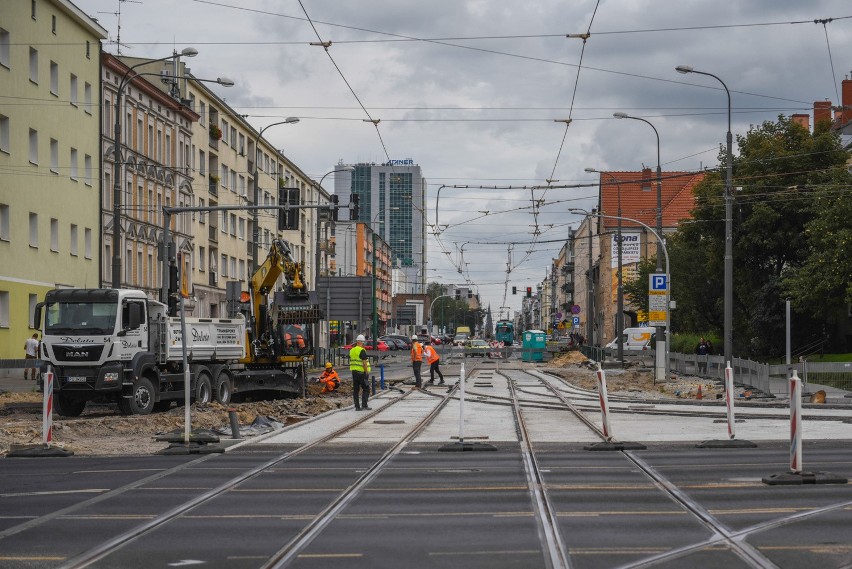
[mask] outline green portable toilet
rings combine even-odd
[[[522,342],[522,361],[542,361],[545,348],[546,348],[546,332],[539,330],[528,330],[523,333]]]

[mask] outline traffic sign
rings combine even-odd
[[[574,328],[579,328],[580,324],[580,317],[578,316],[573,316],[572,319],[572,324]]]
[[[581,311],[581,307],[578,305],[576,304],[572,306],[571,310],[572,314],[579,314]]]
[[[654,274],[649,274],[649,291],[652,291],[656,293],[664,293],[667,289],[667,274],[656,273]]]
[[[648,324],[651,326],[666,326],[668,308],[667,304],[668,292],[668,275],[659,273],[649,274],[649,303]]]

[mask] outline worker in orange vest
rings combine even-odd
[[[439,367],[440,357],[433,345],[428,345],[424,348],[424,352],[426,359],[430,366],[430,377],[429,384],[434,384],[435,373],[437,373],[440,379],[439,385],[444,385],[445,383],[443,375]]]
[[[423,358],[423,346],[420,344],[418,336],[412,334],[411,341],[412,339],[411,350],[411,358],[415,381],[415,387],[419,388],[422,387],[421,369]]]
[[[325,365],[325,369],[321,375],[317,378],[317,382],[324,383],[321,393],[325,393],[332,392],[339,387],[340,382],[338,373],[334,370],[331,362],[327,362]]]

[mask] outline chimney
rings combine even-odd
[[[642,172],[641,189],[644,192],[650,192],[652,189],[652,180],[653,176],[651,168],[643,168]]]
[[[827,121],[831,122],[832,120],[831,101],[816,101],[814,104],[814,124],[816,125],[823,121]]]
[[[809,114],[793,114],[791,117],[792,122],[798,124],[804,128],[809,131],[810,129],[810,118]]]
[[[851,121],[852,121],[852,80],[848,79],[844,79],[842,82],[841,95],[841,104],[843,105],[844,109],[841,114],[840,124],[842,126]]]

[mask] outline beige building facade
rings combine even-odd
[[[66,0],[35,0],[0,2],[0,96],[4,100],[22,100],[28,104],[3,105],[0,110],[0,190],[0,358],[24,358],[23,341],[34,333],[33,310],[48,290],[58,287],[98,287],[100,281],[99,220],[100,180],[100,69],[101,41],[107,37],[106,30]]]

